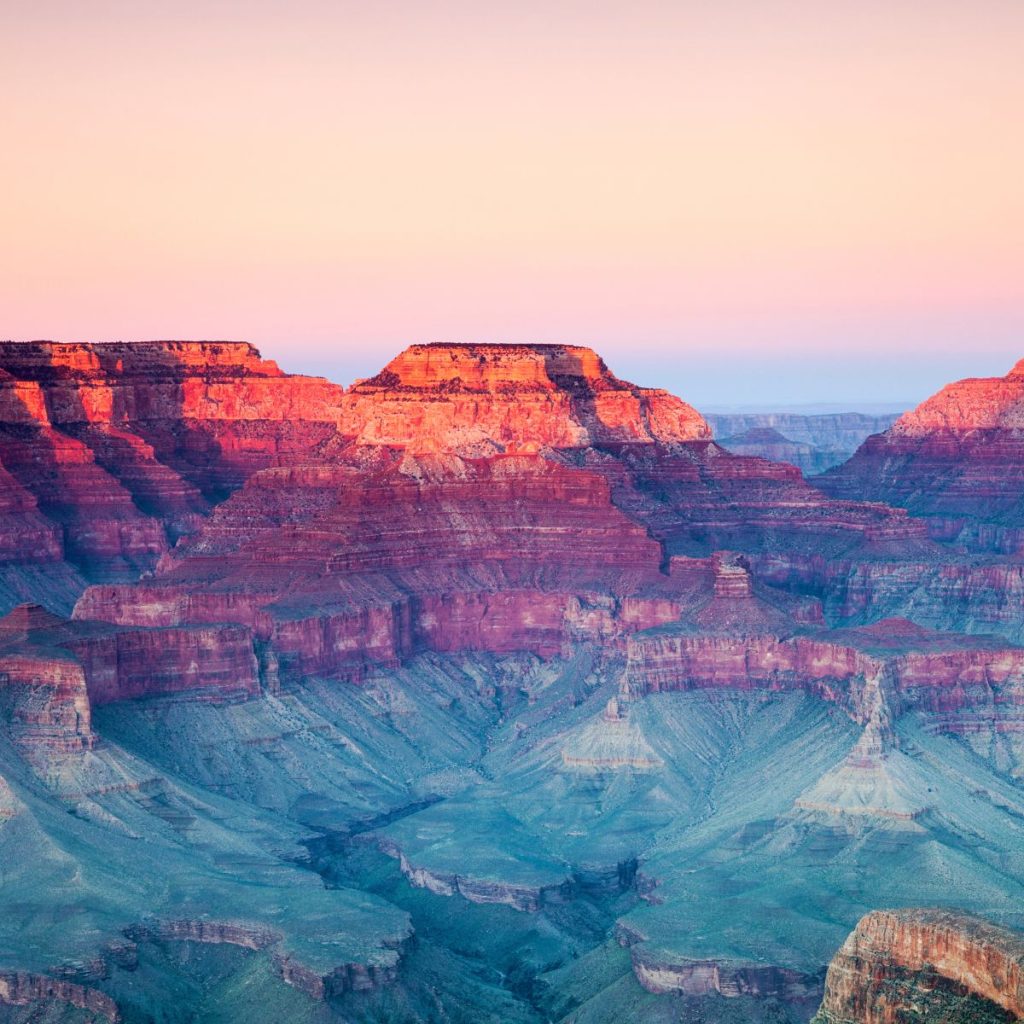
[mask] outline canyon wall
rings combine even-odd
[[[1020,934],[1003,929],[978,918],[942,910],[876,911],[865,916],[834,958],[827,973],[824,1000],[815,1020],[816,1024],[894,1024],[911,1019],[925,1021],[970,1020],[982,1023],[1024,1019],[1024,941]]]

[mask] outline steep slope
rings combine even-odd
[[[67,588],[74,588],[76,570],[93,579],[130,578],[151,567],[174,540],[257,469],[304,455],[335,433],[342,389],[325,381],[286,375],[246,343],[162,342],[102,345],[4,342],[0,344],[0,519],[17,551],[3,551],[2,573],[13,588],[27,575],[20,566],[56,565],[65,557],[73,566]],[[45,587],[31,588],[31,579],[17,596],[43,598],[58,606]]]
[[[818,478],[815,484],[832,496],[878,500],[907,508],[916,515],[927,517],[933,536],[960,541],[981,549],[1014,552],[1024,544],[1024,361],[1020,361],[1004,378],[970,378],[952,384],[898,419],[884,434],[867,439],[849,461]]]
[[[1024,939],[1021,934],[997,927],[976,917],[944,910],[916,910],[874,911],[863,918],[830,964],[823,1003],[815,1019],[816,1024],[891,1024],[906,1020],[926,1022],[975,1022],[983,1024],[1024,1019]]]

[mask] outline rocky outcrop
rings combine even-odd
[[[908,1020],[933,1021],[964,1020],[991,1022],[1024,1019],[1024,939],[1019,935],[975,917],[947,910],[915,910],[875,911],[863,917],[829,966],[823,1002],[815,1020],[818,1024],[894,1024]]]
[[[821,977],[767,964],[698,959],[660,960],[635,951],[643,947],[634,947],[633,964],[634,974],[643,988],[654,994],[675,994],[700,997],[714,995],[730,998],[749,996],[761,999],[776,999],[789,1004],[811,1002],[816,1003],[821,993]]]
[[[14,702],[11,713],[15,735],[31,747],[68,752],[93,746],[90,724],[91,707],[119,700],[191,691],[191,699],[221,700],[253,696],[260,692],[260,672],[251,631],[238,625],[185,626],[156,629],[123,628],[104,624],[67,622],[36,606],[20,606],[0,620],[0,692]]]
[[[196,942],[206,944],[229,944],[253,950],[260,950],[281,941],[283,937],[277,930],[256,923],[225,921],[213,919],[185,919],[152,920],[126,929],[125,935],[134,942],[151,940]]]
[[[874,687],[883,675],[897,711],[913,707],[938,714],[968,708],[1019,707],[1024,701],[1024,648],[989,638],[931,632],[904,620],[886,620],[862,629],[808,631],[791,629],[789,636],[753,629],[715,633],[684,621],[638,633],[628,639],[625,683],[632,694],[707,688],[750,690],[806,689],[841,704],[856,720],[866,725],[874,710]]]
[[[397,981],[399,974],[397,966],[391,963],[371,964],[354,963],[341,965],[323,974],[307,966],[286,953],[274,954],[274,967],[282,980],[317,1000],[331,999],[349,992],[368,992],[393,984]]]
[[[349,992],[374,990],[394,983],[398,976],[397,958],[388,958],[378,963],[344,963],[335,965],[326,970],[308,964],[285,948],[285,936],[280,930],[258,923],[185,918],[162,920],[150,920],[126,930],[126,935],[134,942],[155,940],[209,944],[228,944],[252,950],[260,950],[273,947],[272,960],[276,973],[288,984],[303,991],[313,999],[324,1000]]]
[[[638,387],[616,378],[592,349],[561,345],[490,345],[434,344],[411,346],[374,377],[355,384],[345,396],[344,430],[363,444],[388,445],[482,455],[505,451],[537,451],[543,448],[579,448],[606,443],[675,442],[710,438],[710,429],[697,411],[665,391]]]
[[[193,528],[197,518],[259,468],[305,457],[319,444],[336,435],[342,389],[323,380],[286,375],[248,344],[215,342],[162,342],[101,345],[3,342],[0,347],[0,554],[4,556],[4,522],[13,542],[20,527],[22,557],[67,558],[94,579],[129,577],[151,568],[175,537]],[[31,530],[51,533],[29,544]]]
[[[973,548],[1011,552],[1024,548],[1024,360],[1002,378],[966,379],[951,385],[901,417],[884,434],[868,438],[849,461],[818,478],[815,484],[832,496],[878,500],[908,508],[913,514],[928,517],[933,536],[943,540],[958,540]]]
[[[648,771],[661,767],[663,763],[644,737],[641,731],[630,719],[628,702],[611,697],[599,719],[588,724],[571,737],[562,750],[563,765],[572,771],[605,772],[625,769]]]
[[[114,1024],[121,1020],[121,1015],[115,1001],[100,991],[64,980],[26,971],[7,971],[0,969],[0,1003],[12,1006],[38,1007],[42,1008],[53,1003],[63,1003],[87,1011]]]
[[[80,663],[66,651],[38,641],[38,633],[52,630],[60,621],[39,608],[24,606],[0,620],[0,701],[10,736],[26,758],[38,767],[45,769],[55,755],[76,753],[93,748],[96,739],[91,726],[91,710],[85,673]]]
[[[437,871],[413,864],[395,842],[382,834],[377,840],[377,845],[382,852],[399,861],[399,868],[412,886],[428,890],[437,895],[449,897],[459,895],[471,903],[507,906],[523,913],[537,913],[546,903],[564,903],[572,891],[572,883],[568,878],[560,883],[548,885],[523,885],[495,879],[472,878],[457,872]]]

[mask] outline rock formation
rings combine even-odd
[[[122,1019],[116,1003],[102,992],[64,980],[24,971],[0,971],[0,1004],[44,1009],[53,1004],[63,1004],[89,1011],[113,1024],[117,1024]]]
[[[1014,552],[1024,547],[1024,360],[1002,378],[966,379],[950,385],[900,418],[883,434],[868,438],[849,461],[818,478],[815,484],[831,495],[881,501],[908,508],[913,514],[927,518],[932,536],[944,540],[957,540],[975,549]]]
[[[194,525],[196,517],[240,485],[256,469],[307,456],[320,443],[335,435],[343,390],[323,380],[286,375],[246,343],[164,342],[101,345],[3,342],[0,346],[0,509],[17,549],[4,560],[52,561],[63,555],[92,578],[126,577],[151,567],[174,539]],[[30,542],[33,529],[40,542]]]
[[[442,450],[477,456],[505,451],[534,452],[544,448],[580,448],[608,443],[677,442],[710,439],[710,430],[701,416],[691,407],[663,390],[641,388],[617,379],[592,349],[560,345],[481,345],[437,344],[411,346],[373,378],[358,382],[346,393],[343,426],[360,444],[395,445],[421,450]]]
[[[993,925],[976,917],[943,910],[876,911],[864,917],[833,959],[827,974],[824,1000],[815,1020],[818,1024],[894,1024],[905,1020],[994,1022],[1024,1019],[1024,941],[1019,934]]]
[[[47,997],[49,977],[131,998],[145,986],[116,972],[141,970],[159,989],[178,969],[110,952],[126,944],[198,947],[195,963],[252,955],[263,967],[260,985],[287,985],[325,1001],[325,1021],[357,993],[392,985],[394,1006],[446,1016],[437,979],[472,976],[489,998],[530,998],[614,934],[632,936],[616,962],[633,1000],[665,995],[781,1007],[789,1022],[809,1017],[827,957],[866,906],[885,906],[893,888],[931,899],[938,883],[961,887],[971,908],[1023,896],[1024,658],[1024,566],[1012,556],[1012,492],[1016,452],[1015,375],[994,387],[990,403],[954,396],[909,415],[816,488],[793,466],[727,451],[685,402],[617,379],[592,350],[568,346],[416,345],[347,391],[319,379],[288,376],[246,344],[164,342],[133,345],[0,344],[0,736],[0,898],[15,912],[0,921],[0,952],[19,928],[27,937],[11,970],[28,972],[10,991]],[[872,449],[964,454],[980,444],[992,483],[975,505],[895,508],[842,484]],[[464,969],[473,956],[497,956],[493,920],[532,946],[522,962]],[[403,900],[424,914],[435,896],[462,902],[412,945]],[[952,972],[934,991],[989,999]],[[905,957],[895,987],[931,971]],[[515,1019],[565,1018],[537,1002]],[[868,985],[886,974],[868,967],[849,975]],[[565,991],[592,992],[593,978],[577,976]],[[76,911],[55,927],[52,901]],[[926,928],[905,949],[933,942]],[[937,429],[959,440],[933,447]]]

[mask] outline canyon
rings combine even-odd
[[[349,388],[284,372],[246,343],[176,341],[108,344],[0,343],[0,941],[0,1021],[189,1020],[590,1022],[681,1019],[893,1024],[916,998],[937,1015],[973,998],[1020,1017],[1004,996],[1024,904],[1024,566],[1019,553],[1024,376],[960,382],[894,422],[835,416],[795,443],[817,449],[864,443],[839,467],[764,436],[729,446],[693,407],[664,391],[622,382],[590,348],[555,345],[415,345]],[[953,911],[990,919],[955,929]],[[792,429],[785,420],[744,431]]]
[[[772,413],[710,413],[706,418],[720,444],[728,450],[741,455],[752,455],[796,465],[809,477],[845,463],[869,436],[885,432],[898,417],[894,414],[776,412]]]

